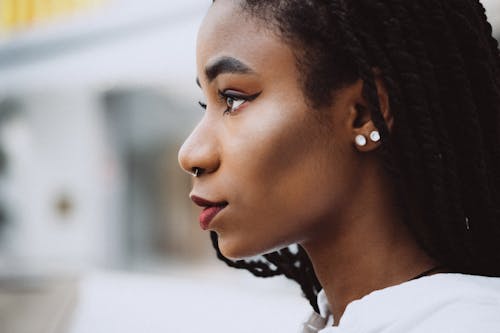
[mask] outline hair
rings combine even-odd
[[[335,91],[360,79],[364,82],[363,94],[368,103],[372,118],[382,137],[382,145],[378,151],[387,170],[394,181],[407,226],[423,249],[434,259],[454,272],[491,276],[500,276],[500,65],[498,43],[492,36],[492,28],[487,19],[484,8],[478,0],[257,0],[243,0],[241,5],[244,12],[264,22],[278,33],[295,51],[305,96],[316,107],[334,102]],[[211,233],[212,241],[219,258],[232,267],[246,269],[260,278],[283,275],[297,282],[314,310],[318,311],[316,297],[321,287],[305,250],[286,248],[251,261],[245,260],[232,261],[224,257],[219,250],[216,233]],[[375,74],[387,87],[394,124],[390,134],[380,110]]]

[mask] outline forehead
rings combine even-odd
[[[199,30],[197,44],[197,64],[199,70],[203,69],[206,65],[218,57],[227,56],[237,58],[255,69],[273,66],[295,64],[295,57],[289,46],[280,38],[276,32],[259,20],[242,11],[240,1],[228,0],[217,0],[210,9]]]

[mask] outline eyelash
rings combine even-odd
[[[231,94],[226,92],[220,91],[219,90],[218,94],[221,101],[225,103],[227,107],[224,111],[223,113],[224,115],[229,114],[231,114],[237,111],[244,103],[248,101],[252,101],[257,98],[260,94],[260,92],[256,94],[249,96],[245,96],[237,94]],[[208,105],[200,101],[199,104],[205,111]],[[231,107],[229,104],[229,99],[233,100],[233,104]],[[239,104],[235,107],[233,106],[236,101]]]

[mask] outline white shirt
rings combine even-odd
[[[375,291],[358,300],[353,301],[347,306],[338,326],[332,328],[333,318],[329,310],[326,294],[322,290],[318,295],[318,304],[320,308],[320,315],[314,313],[304,325],[303,333],[436,333],[463,333],[467,332],[490,333],[500,333],[500,278],[494,278],[461,274],[442,273],[413,280],[398,285]]]

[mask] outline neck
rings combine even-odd
[[[405,226],[400,215],[394,205],[390,195],[375,195],[369,191],[357,191],[356,198],[350,202],[363,202],[362,207],[354,205],[350,207],[343,207],[341,216],[335,216],[335,221],[327,221],[324,228],[315,235],[302,243],[312,262],[316,274],[327,296],[336,326],[349,303],[374,291],[405,282],[436,265],[416,243],[412,236]],[[376,179],[376,177],[367,177],[367,179]],[[375,184],[380,187],[385,184]]]

